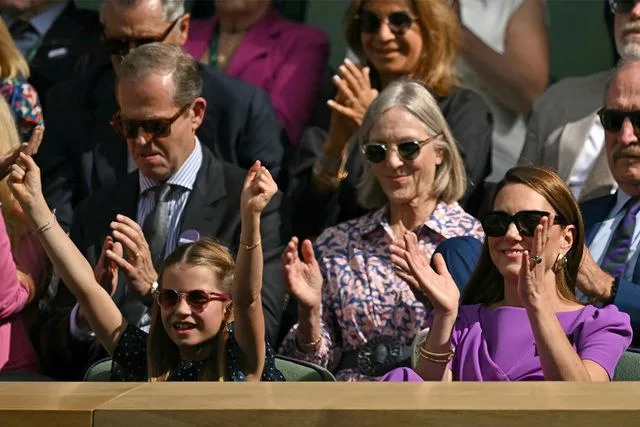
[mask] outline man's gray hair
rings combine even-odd
[[[124,7],[128,7],[136,5],[143,1],[158,1],[162,4],[164,19],[168,22],[173,22],[185,14],[184,0],[104,0],[100,9],[100,22],[104,25],[103,15],[103,11],[108,3],[115,3],[120,6]],[[177,24],[176,27],[180,27]]]
[[[463,163],[454,139],[435,98],[431,94],[423,85],[417,82],[408,80],[399,80],[387,86],[368,108],[358,133],[358,143],[360,147],[369,142],[369,133],[374,124],[385,112],[394,107],[401,107],[414,115],[424,124],[431,135],[443,134],[433,140],[434,147],[443,151],[443,162],[437,166],[432,188],[422,190],[429,191],[431,196],[446,203],[451,203],[460,199],[466,190],[466,175]],[[364,208],[372,209],[379,208],[388,202],[387,198],[371,169],[369,162],[363,156],[364,164],[364,173],[358,185],[359,193],[359,201]]]
[[[153,74],[166,75],[172,75],[175,90],[173,100],[175,105],[181,107],[187,104],[191,104],[202,93],[202,82],[196,61],[179,46],[158,42],[138,46],[126,55],[118,68],[117,76],[118,80],[125,80],[132,79],[139,80],[144,79]]]

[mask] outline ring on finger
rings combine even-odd
[[[542,258],[540,256],[536,255],[529,255],[532,260],[537,264],[540,264],[542,262]]]

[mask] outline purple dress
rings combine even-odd
[[[452,334],[452,343],[455,353],[450,365],[454,381],[508,381],[545,380],[527,313],[524,308],[506,306],[489,310],[481,304],[461,306]],[[578,310],[556,313],[561,325],[569,340],[582,360],[588,359],[602,366],[612,379],[616,364],[630,343],[632,334],[629,316],[619,311],[615,305],[609,305],[604,308],[596,308],[590,304]],[[420,378],[415,373],[399,369],[386,375],[383,380],[392,381],[412,381]]]

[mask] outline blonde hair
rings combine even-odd
[[[435,148],[441,150],[443,154],[443,162],[437,166],[433,186],[429,190],[434,198],[445,203],[451,203],[460,199],[464,194],[466,187],[466,173],[456,143],[435,99],[425,87],[418,82],[407,80],[392,82],[372,103],[367,110],[358,134],[358,142],[360,147],[369,141],[369,133],[374,124],[385,112],[394,107],[401,107],[415,116],[425,125],[431,135],[442,134],[433,141]],[[368,161],[364,159],[364,169],[362,177],[358,185],[360,205],[368,209],[376,209],[387,203],[387,198],[375,176]]]
[[[166,258],[159,276],[159,287],[163,286],[163,272],[173,266],[183,264],[190,266],[203,266],[212,270],[218,278],[220,291],[231,294],[235,262],[229,250],[217,241],[211,238],[203,238],[195,242],[181,246],[175,250]],[[179,360],[179,351],[177,346],[169,337],[163,325],[158,304],[154,299],[152,310],[152,320],[147,345],[147,354],[148,376],[150,382],[162,382],[168,379]],[[228,302],[226,307],[224,319],[217,334],[213,340],[200,344],[204,346],[211,346],[211,354],[199,380],[211,381],[213,380],[224,381],[226,368],[225,348],[228,336],[226,327],[233,319],[232,303]]]
[[[458,83],[455,63],[459,54],[461,38],[461,28],[458,17],[446,0],[411,0],[411,12],[415,15],[417,24],[420,28],[423,46],[420,58],[414,70],[410,70],[408,77],[421,82],[431,90],[438,97],[446,97]],[[362,58],[366,59],[363,50],[361,40],[361,34],[358,22],[358,16],[367,0],[353,0],[345,15],[345,37],[350,48]],[[376,70],[372,68],[372,75],[376,76]]]
[[[29,66],[26,60],[16,46],[10,33],[3,19],[0,16],[0,78],[5,79],[9,79],[17,77],[22,77],[26,79],[29,77]]]

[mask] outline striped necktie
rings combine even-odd
[[[148,214],[143,225],[143,233],[149,245],[150,250],[154,267],[158,272],[163,263],[166,243],[169,232],[169,225],[170,221],[169,214],[169,195],[171,191],[171,185],[167,183],[153,187],[151,190],[155,193],[155,206]]]
[[[625,212],[624,216],[618,225],[601,264],[602,269],[609,273],[615,278],[622,277],[627,266],[627,261],[636,224],[636,216],[640,209],[640,198],[636,197],[630,199],[625,205]]]

